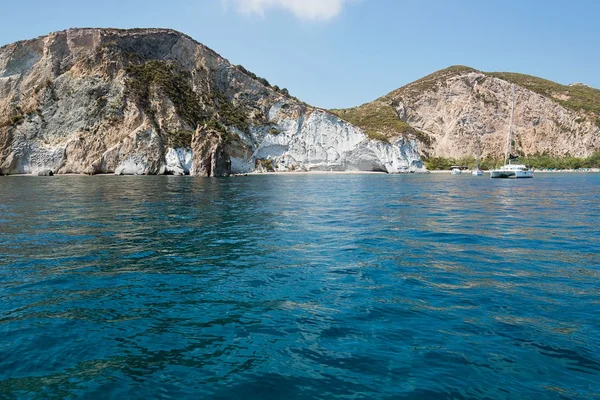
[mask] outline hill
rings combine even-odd
[[[539,78],[516,73],[484,72],[465,66],[453,66],[424,77],[375,100],[355,108],[330,110],[336,115],[364,129],[371,137],[392,140],[396,137],[414,137],[420,142],[420,154],[426,158],[450,158],[455,160],[468,158],[497,159],[504,153],[512,100],[512,88],[515,87],[515,108],[514,127],[516,152],[522,156],[534,157],[540,155],[551,157],[589,157],[600,149],[600,90],[579,84],[567,86]]]

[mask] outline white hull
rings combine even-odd
[[[490,176],[492,178],[511,178],[515,179],[520,178],[534,178],[533,171],[529,170],[515,169],[505,169],[501,168],[501,169],[491,171]]]
[[[473,171],[472,170],[472,175],[475,176],[481,176],[483,175],[483,171],[482,171],[478,169]]]

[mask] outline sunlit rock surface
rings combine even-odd
[[[308,106],[242,68],[233,65],[213,51],[180,32],[160,29],[114,30],[110,29],[72,29],[0,47],[0,174],[34,174],[49,170],[54,173],[117,174],[135,175],[161,174],[217,176],[254,171],[259,164],[275,171],[348,170],[399,172],[424,172],[415,139],[400,137],[385,143],[371,140],[358,128],[327,112]]]

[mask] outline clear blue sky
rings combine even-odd
[[[349,107],[362,104],[436,70],[455,64],[468,65],[484,71],[506,71],[527,73],[563,83],[582,82],[600,89],[600,1],[596,0],[477,0],[158,0],[115,0],[93,1],[71,0],[22,0],[3,3],[1,12],[0,45],[72,27],[165,27],[181,31],[212,48],[235,64],[240,64],[309,103],[326,108]]]

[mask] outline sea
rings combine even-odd
[[[600,173],[538,173],[534,179],[504,180],[444,174],[272,174],[217,178],[158,176],[110,176],[0,177],[0,399],[599,399],[600,392]]]

